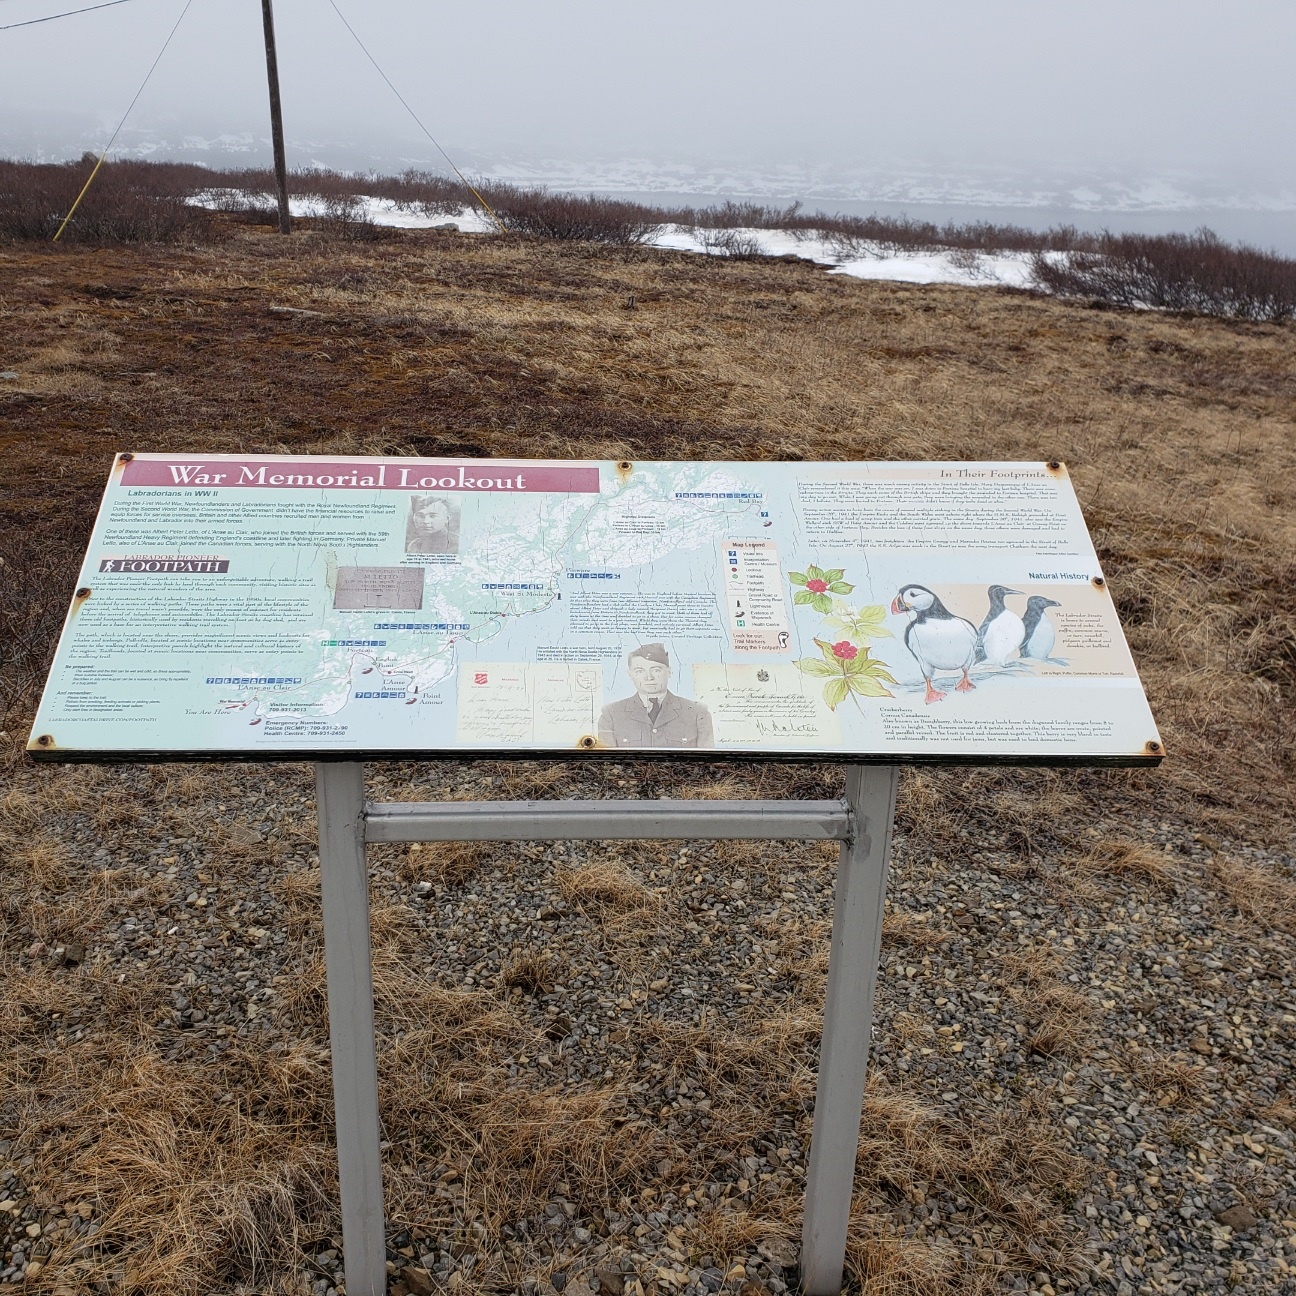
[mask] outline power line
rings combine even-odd
[[[53,241],[58,240],[84,197],[117,137],[156,69],[194,0],[186,0],[185,5],[148,71],[144,79],[103,151],[89,177],[54,236]]]
[[[26,21],[0,26],[0,31],[44,23],[53,20],[109,7],[129,2],[129,0],[105,0],[105,2],[71,11],[64,12]]]
[[[345,17],[334,0],[329,0],[330,5],[375,69],[411,117],[444,158],[463,184],[489,214],[501,231],[506,231],[503,223],[480,193],[468,180],[425,125],[379,65]]]

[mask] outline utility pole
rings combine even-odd
[[[290,233],[291,225],[287,187],[285,151],[280,98],[272,5],[272,0],[262,0],[262,4],[274,157],[278,199],[279,219],[279,232],[286,235]]]

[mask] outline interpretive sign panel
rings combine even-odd
[[[620,463],[121,454],[114,465],[30,742],[31,754],[48,759],[360,757],[455,753],[719,753],[897,762],[1156,763],[1162,747],[1064,466],[1039,463]]]

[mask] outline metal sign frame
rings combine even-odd
[[[636,800],[415,803],[369,803],[365,798],[363,763],[347,761],[316,763],[320,865],[346,1283],[349,1296],[383,1296],[387,1282],[366,849],[370,842],[636,840],[836,840],[842,844],[834,895],[829,967],[800,1256],[802,1290],[805,1296],[835,1296],[841,1287],[878,966],[898,773],[897,766],[849,764],[841,800],[729,801]]]

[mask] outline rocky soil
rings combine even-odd
[[[1296,1003],[1289,924],[1296,872],[1291,855],[1191,833],[1175,822],[1094,822],[1075,840],[1024,846],[983,815],[935,834],[926,820],[951,790],[921,773],[906,775],[891,883],[850,1253],[853,1276],[874,1291],[1275,1292],[1296,1281],[1296,1108],[1290,1086]],[[385,1110],[392,1291],[769,1292],[793,1291],[835,859],[829,848],[798,844],[596,844],[374,848],[372,896]],[[38,1120],[39,1080],[90,1051],[120,1047],[123,992],[133,986],[137,1033],[170,1080],[235,1073],[247,1052],[296,1059],[314,1114],[270,1150],[287,1157],[294,1141],[327,1164],[329,1106],[309,770],[289,765],[267,774],[220,769],[58,771],[53,786],[74,808],[36,833],[61,870],[54,908],[89,921],[73,930],[11,907],[8,929],[25,943],[10,965],[9,1024],[14,1035],[0,1175],[0,1285],[37,1291],[121,1291],[142,1247],[113,1183],[162,1189],[185,1178],[185,1148],[149,1178],[111,1163],[108,1130]],[[295,1262],[281,1239],[262,1242],[263,1278],[227,1217],[209,1290],[344,1292],[337,1221],[327,1186],[302,1217]],[[532,795],[537,779],[570,796],[580,770],[499,766],[416,770],[412,789],[379,770],[371,796]],[[605,794],[659,796],[679,782],[680,770],[625,763],[590,772]],[[540,1166],[508,1145],[508,1121],[534,1122],[537,1097],[548,1102],[563,1141]],[[832,792],[834,770],[754,771],[737,795]],[[4,804],[10,825],[38,814],[50,771],[26,771]],[[1066,795],[1066,775],[1019,775],[1028,796]],[[229,1090],[213,1101],[255,1112],[258,1094]],[[92,1157],[63,1159],[79,1133]],[[613,1165],[595,1172],[591,1137]],[[448,1099],[446,1079],[478,1091]]]

